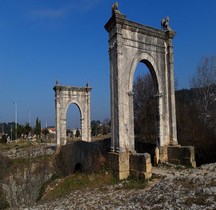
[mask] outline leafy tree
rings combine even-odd
[[[37,137],[37,139],[40,137],[41,133],[41,123],[39,119],[38,118],[37,116],[36,121],[34,131]]]
[[[17,126],[17,136],[19,139],[24,132],[24,126],[19,124]]]
[[[5,144],[7,143],[7,138],[5,134],[1,136],[3,137],[0,139],[0,143]]]
[[[76,132],[75,137],[78,137],[76,138],[80,137],[80,130],[77,128]]]
[[[68,128],[66,131],[66,133],[67,137],[71,137],[72,139],[73,135],[73,132]]]
[[[32,132],[32,127],[28,124],[30,123],[26,123],[24,127],[24,133],[27,134],[28,134]]]
[[[111,123],[109,119],[105,119],[103,122],[102,127],[102,134],[105,135],[109,134],[111,131]]]
[[[98,136],[96,135],[100,134],[100,131],[102,134],[102,130],[100,130],[101,128],[100,127],[101,123],[98,119],[97,121],[93,120],[94,121],[91,121],[92,136]]]
[[[42,134],[46,136],[49,134],[49,130],[46,128],[45,127],[42,131]]]

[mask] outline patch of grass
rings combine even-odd
[[[122,188],[125,189],[142,189],[146,187],[148,183],[148,181],[143,179],[133,178],[135,177],[129,177],[128,179],[122,182]]]
[[[63,181],[59,182],[57,186],[45,196],[44,200],[48,200],[61,197],[66,195],[75,190],[79,190],[89,188],[98,188],[102,189],[104,186],[117,183],[118,182],[117,179],[114,178],[112,173],[103,171],[104,172],[89,174],[76,173],[65,177]]]
[[[120,181],[116,178],[114,176],[112,172],[104,171],[100,171],[102,172],[90,174],[76,173],[68,176],[63,179],[55,180],[54,182],[56,183],[50,183],[49,181],[50,186],[53,185],[52,189],[48,192],[46,193],[42,199],[43,200],[50,200],[65,196],[72,192],[76,190],[85,190],[83,189],[92,190],[97,189],[101,191],[101,193],[108,191],[110,185],[116,185],[116,189],[123,189],[127,190],[134,189],[142,189],[146,187],[148,183],[148,181],[142,179],[134,178],[131,177],[126,180]],[[41,198],[44,191],[45,193],[45,188],[44,187],[41,196],[40,194]],[[51,188],[47,185],[45,187]]]
[[[31,147],[35,145],[36,144],[38,143],[34,143],[30,144],[29,141],[21,141],[19,142],[13,142],[6,144],[0,144],[0,149],[7,150],[18,148],[22,148]]]
[[[42,197],[44,193],[47,186],[59,177],[55,174],[53,174],[49,180],[42,185],[39,191],[39,193],[38,197],[36,201],[39,201]]]

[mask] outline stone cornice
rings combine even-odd
[[[109,32],[113,29],[116,24],[120,24],[122,25],[126,19],[126,16],[118,12],[115,12],[109,20],[105,25],[106,26],[104,26],[107,31],[108,32]]]
[[[69,86],[65,86],[57,85],[53,88],[55,92],[56,91],[58,90],[59,91],[74,91],[85,92],[89,92],[93,89],[92,88],[87,86],[85,87],[81,87]]]
[[[126,16],[120,13],[121,12],[115,12],[109,20],[104,26],[107,31],[108,32],[109,32],[118,24],[122,26],[122,29],[128,30],[130,31],[137,32],[141,34],[150,36],[158,38],[165,40],[169,39],[173,39],[176,33],[175,31],[171,30],[164,31],[147,26],[128,20],[126,20]]]

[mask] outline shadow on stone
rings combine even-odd
[[[56,162],[56,168],[58,173],[65,176],[75,172],[91,173],[102,169],[106,167],[107,161],[107,154],[109,150],[111,142],[111,140],[109,139],[106,139],[102,140],[93,142],[79,141],[67,144],[61,147],[56,159],[55,164]]]
[[[75,166],[74,171],[74,173],[78,173],[76,172],[81,173],[83,172],[83,165],[81,163],[77,163]]]

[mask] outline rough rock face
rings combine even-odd
[[[0,166],[2,163],[2,167],[0,170],[0,192],[4,191],[4,200],[13,208],[24,205],[29,206],[33,205],[39,196],[40,190],[43,185],[56,171],[53,165],[53,158],[49,159],[49,156],[55,153],[55,145],[50,145],[41,144],[39,145],[33,145],[24,149],[18,146],[12,149],[0,151],[1,156],[0,161]],[[60,152],[56,159],[57,166],[59,167],[60,172],[64,175],[70,174],[77,170],[83,172],[91,172],[99,170],[106,162],[106,157],[107,150],[110,146],[110,138],[105,140],[91,143],[82,141],[78,141],[71,144],[68,144],[61,148]],[[1,208],[1,202],[0,203],[0,210]]]
[[[168,165],[156,167],[153,169],[154,177],[149,183],[147,187],[143,189],[133,189],[127,190],[122,188],[122,184],[107,186],[102,189],[97,188],[92,190],[87,189],[83,191],[80,190],[74,191],[65,197],[51,202],[44,203],[27,208],[22,207],[21,209],[39,210],[40,209],[53,209],[57,210],[64,209],[147,209],[187,209],[206,209],[211,210],[216,209],[216,163],[212,164],[204,165],[196,169],[185,169]]]
[[[33,205],[39,196],[40,189],[43,184],[52,176],[54,169],[52,162],[52,158],[48,157],[55,152],[52,148],[45,146],[40,146],[40,147],[18,148],[20,147],[14,148],[16,149],[1,152],[1,159],[0,164],[2,164],[0,176],[0,189],[4,194],[4,198],[10,206],[16,209],[17,206],[26,205]]]

